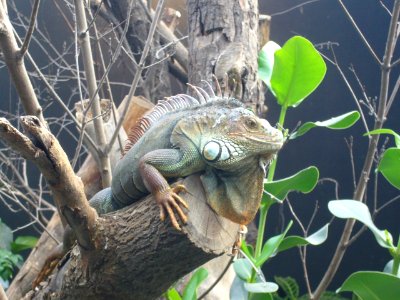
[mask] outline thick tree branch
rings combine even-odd
[[[0,118],[0,137],[10,148],[19,153],[25,158],[35,163],[47,181],[49,185],[61,216],[64,216],[76,235],[79,245],[87,250],[91,250],[95,248],[93,236],[95,221],[97,214],[89,205],[86,198],[83,185],[81,181],[74,173],[69,163],[68,158],[57,140],[37,118],[33,116],[26,116],[20,118],[21,123],[27,133],[31,138],[26,137],[15,128],[4,118]]]
[[[182,226],[183,232],[176,231],[168,221],[162,222],[159,217],[159,209],[154,200],[151,196],[126,208],[98,218],[95,237],[99,247],[88,255],[87,260],[83,259],[80,251],[76,248],[71,251],[70,257],[38,294],[34,295],[34,299],[40,299],[51,293],[52,299],[154,299],[161,295],[167,288],[184,275],[213,258],[229,252],[237,237],[239,226],[215,214],[207,204],[204,191],[198,175],[193,175],[182,181],[190,192],[182,195],[191,207],[188,213],[189,220],[187,224]]]
[[[19,54],[20,49],[19,49],[13,33],[13,28],[8,17],[4,4],[0,3],[0,49],[3,53],[3,58],[6,64],[26,114],[33,115],[39,118],[40,121],[44,123],[44,120],[41,107],[38,101],[24,64],[24,60]]]

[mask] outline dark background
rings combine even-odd
[[[293,35],[302,35],[317,45],[328,42],[339,43],[335,50],[337,59],[357,94],[361,98],[360,90],[348,67],[353,65],[370,98],[379,96],[380,70],[347,18],[336,0],[320,0],[282,14],[282,12],[305,1],[283,0],[260,0],[260,13],[272,15],[271,39],[281,45]],[[289,176],[313,164],[319,168],[321,178],[335,178],[339,183],[339,198],[344,199],[351,199],[353,191],[353,182],[350,158],[345,139],[353,135],[356,176],[359,175],[366,152],[368,139],[362,136],[364,129],[360,120],[353,128],[342,131],[335,131],[317,128],[300,138],[292,141],[281,151],[275,179]],[[284,127],[293,130],[299,122],[324,120],[356,109],[356,105],[335,67],[327,61],[327,74],[319,88],[296,109],[289,109]],[[390,258],[386,250],[377,246],[372,234],[366,231],[347,252],[330,289],[335,290],[355,270],[381,270]],[[345,1],[346,5],[378,56],[382,59],[390,17],[377,0],[353,0]],[[335,198],[333,184],[325,183],[317,186],[311,194],[291,194],[289,198],[299,218],[307,224],[317,200],[318,212],[310,230],[311,234],[330,221],[331,216],[327,208],[328,201]],[[323,275],[330,260],[344,225],[344,220],[336,220],[331,224],[327,242],[317,247],[308,247],[308,265],[311,283],[314,288]],[[45,26],[54,43],[54,47],[61,49],[68,48],[73,42],[72,33],[66,29],[61,17],[54,8],[53,1],[47,0],[42,1],[39,17],[39,26]],[[264,269],[268,279],[275,275],[295,277],[302,286],[302,292],[305,292],[302,269],[297,249],[292,249],[270,260]],[[1,116],[10,117],[6,112],[15,110],[18,106],[14,89],[10,83],[7,71],[4,67],[0,71]],[[283,227],[292,219],[286,205],[276,206],[271,209],[267,223],[267,237],[281,232]],[[396,241],[399,231],[399,222],[397,218],[400,210],[400,204],[396,202],[378,216],[375,222],[379,228],[391,231]],[[27,223],[24,213],[11,214],[0,201],[0,216],[12,229]],[[393,188],[379,174],[379,203],[383,203],[400,193]],[[57,104],[52,104],[51,100],[45,92],[39,99],[46,107],[45,116],[59,116],[63,114]],[[395,103],[385,126],[400,132],[399,116],[400,112],[400,105]],[[66,101],[76,101],[76,97],[71,97],[72,86],[76,86],[76,81],[72,79],[56,90]],[[274,102],[272,95],[268,93],[267,102],[269,109],[267,117],[272,124],[276,123],[279,115],[279,108]],[[48,63],[46,56],[34,42],[29,50],[38,64],[43,67]],[[71,158],[75,149],[75,143],[68,142],[69,134],[63,134],[61,141]],[[22,13],[29,16],[31,7],[22,1],[17,1]],[[127,93],[127,88],[114,87],[116,99]],[[391,88],[399,73],[400,65],[392,73]],[[294,224],[289,234],[300,234],[298,225]],[[38,181],[38,175],[34,170],[30,177],[33,184]],[[16,234],[38,234],[30,229],[20,231]],[[73,47],[65,58],[73,63]],[[51,124],[53,132],[58,132],[62,126],[55,124]],[[318,48],[329,57],[333,57],[326,48]],[[390,10],[394,1],[383,1]],[[366,113],[370,128],[374,119]],[[372,189],[368,193],[368,200],[372,201]],[[121,75],[118,79],[128,81],[126,76]],[[24,31],[19,28],[20,36],[24,36]],[[395,51],[395,59],[399,57],[399,51]],[[112,71],[118,74],[118,67]],[[389,140],[389,145],[393,145],[393,140]],[[15,14],[10,10],[11,17]],[[33,69],[27,64],[28,70]]]

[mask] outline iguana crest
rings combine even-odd
[[[137,123],[131,129],[128,135],[128,139],[124,149],[124,155],[128,152],[152,125],[165,114],[187,108],[204,104],[218,99],[212,87],[208,81],[202,81],[206,84],[208,91],[207,91],[200,87],[189,84],[187,85],[192,88],[196,94],[198,99],[186,94],[179,94],[169,97],[164,100],[159,100],[157,104],[153,108],[137,121]],[[219,99],[222,97],[220,87],[217,80],[216,82],[217,92]]]

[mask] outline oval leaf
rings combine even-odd
[[[300,36],[294,36],[286,42],[284,46],[275,52],[272,76],[271,77],[271,88],[276,96],[279,104],[285,107],[294,107],[300,104],[310,93],[314,91],[323,79],[326,72],[326,66],[324,61],[321,56],[310,41]]]
[[[18,253],[24,250],[33,248],[36,245],[38,238],[33,236],[18,236],[15,241],[11,243],[11,246],[12,252],[17,253]]]
[[[328,233],[329,223],[328,223],[316,232],[306,238],[298,236],[291,236],[285,237],[279,246],[277,251],[280,252],[294,247],[308,245],[308,244],[315,245],[319,245],[323,243],[327,239],[328,235]]]
[[[318,181],[319,175],[319,170],[314,166],[306,168],[291,176],[286,178],[270,182],[264,182],[264,194],[262,198],[262,204],[264,205],[269,201],[277,202],[275,201],[282,202],[290,191],[299,191],[303,193],[308,193],[312,191],[316,185]]]
[[[203,281],[207,278],[208,274],[207,270],[201,267],[196,270],[189,281],[184,290],[183,293],[182,299],[185,300],[196,300],[197,298],[197,289]]]
[[[366,135],[383,134],[390,134],[394,136],[395,143],[397,148],[400,148],[400,135],[399,135],[395,132],[393,130],[389,129],[381,128],[383,129],[378,129],[371,131],[368,132],[364,134],[364,136]]]
[[[386,231],[378,229],[374,224],[372,220],[371,215],[368,208],[365,204],[358,201],[352,200],[333,200],[328,203],[328,208],[333,215],[339,218],[352,218],[357,220],[361,222],[365,225],[371,230],[380,246],[387,248],[393,247],[391,234]]]
[[[249,294],[244,287],[244,283],[246,283],[237,276],[235,276],[230,288],[230,292],[229,299],[232,300],[247,300]]]
[[[233,267],[238,277],[243,280],[246,281],[250,279],[252,274],[252,267],[250,263],[247,259],[243,258],[244,259],[238,259],[233,263]]]
[[[11,250],[10,246],[13,240],[13,234],[11,229],[4,223],[3,223],[0,218],[0,249],[4,249]]]
[[[274,55],[277,50],[281,49],[281,47],[276,43],[272,41],[268,41],[261,50],[258,57],[258,74],[260,79],[264,81],[272,93],[274,93],[271,87],[270,81],[273,69],[274,63]]]
[[[392,275],[380,272],[363,271],[354,273],[348,278],[338,290],[338,292],[350,291],[354,293],[359,297],[364,300],[379,300],[398,299],[400,294],[400,278]]]
[[[345,129],[350,127],[355,124],[360,117],[360,113],[357,111],[353,111],[324,121],[309,122],[305,123],[295,132],[290,135],[289,139],[294,139],[299,137],[303,135],[311,129],[317,127],[323,127],[336,130],[341,129]]]
[[[400,189],[400,149],[398,148],[388,148],[384,153],[378,166],[378,170],[381,172],[388,182],[398,189]]]
[[[244,283],[244,286],[247,291],[253,293],[272,293],[276,292],[279,288],[279,287],[276,283],[270,282],[260,282],[258,283]]]

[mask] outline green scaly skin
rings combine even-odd
[[[211,102],[167,113],[156,121],[118,163],[114,171],[111,188],[100,191],[90,201],[91,205],[101,214],[116,210],[132,203],[151,193],[160,207],[162,220],[168,214],[174,227],[181,229],[174,214],[177,213],[182,222],[186,223],[186,217],[181,207],[187,207],[186,202],[177,194],[185,188],[181,186],[171,188],[167,181],[174,178],[183,177],[202,171],[201,179],[205,189],[208,203],[218,214],[240,224],[248,224],[254,217],[258,209],[263,189],[263,182],[266,164],[282,146],[283,137],[280,131],[270,126],[267,121],[257,117],[237,100],[217,97]]]

